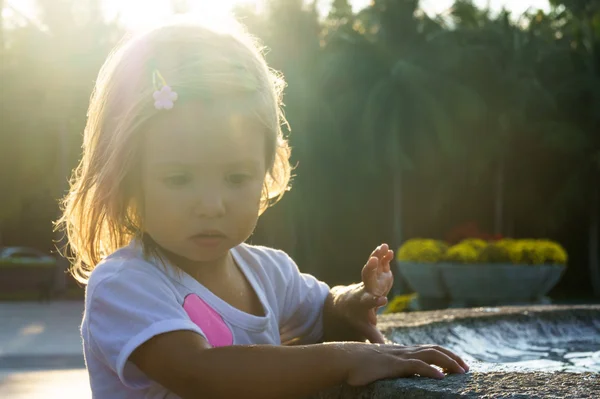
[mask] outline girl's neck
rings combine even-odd
[[[220,281],[227,281],[235,270],[235,263],[230,250],[223,256],[213,260],[204,262],[194,261],[184,258],[172,253],[167,253],[167,257],[172,263],[191,276],[196,279],[201,283],[206,283]]]

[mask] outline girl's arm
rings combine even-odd
[[[393,258],[393,253],[385,243],[374,250],[362,271],[362,282],[348,286],[333,287],[325,301],[323,312],[323,341],[363,341],[367,339],[372,343],[385,343],[384,337],[376,327],[377,320],[376,309],[387,303],[387,296],[393,284],[393,275],[391,271],[390,262]]]
[[[363,342],[368,339],[372,343],[384,343],[384,338],[375,325],[369,323],[366,318],[367,312],[371,309],[377,306],[377,300],[365,290],[364,284],[361,283],[348,286],[337,286],[332,288],[324,303],[323,312],[323,342],[342,341],[359,341]]]
[[[194,399],[199,397],[222,398],[243,397],[248,399],[291,398],[300,398],[339,384],[364,385],[381,378],[406,377],[418,374],[426,377],[443,378],[443,373],[428,364],[435,364],[452,372],[464,372],[460,358],[445,349],[436,347],[410,347],[366,344],[362,343],[336,343],[289,347],[268,345],[236,346],[213,348],[197,333],[186,331],[176,331],[156,336],[140,346],[131,355],[130,360],[150,378],[184,399]]]

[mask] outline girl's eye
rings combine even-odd
[[[185,174],[181,174],[179,175],[175,175],[169,176],[164,179],[164,182],[168,185],[174,187],[178,187],[183,186],[190,182],[191,181],[191,177],[189,175]]]
[[[251,178],[251,176],[247,174],[239,173],[235,173],[227,176],[227,181],[232,184],[235,185],[240,185],[242,184]]]

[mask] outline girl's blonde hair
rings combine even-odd
[[[112,52],[100,71],[89,107],[87,125],[84,132],[82,158],[72,177],[70,190],[62,202],[63,213],[56,226],[66,232],[72,261],[71,272],[79,282],[86,283],[92,270],[103,258],[142,234],[142,219],[136,207],[136,165],[139,160],[138,149],[144,125],[159,111],[155,109],[153,77],[157,71],[180,96],[175,105],[187,101],[242,99],[267,132],[266,148],[268,170],[261,199],[260,213],[282,197],[288,186],[290,178],[290,150],[281,129],[285,119],[281,110],[281,97],[284,83],[281,77],[269,69],[255,40],[234,23],[225,31],[210,29],[196,22],[177,22],[156,28],[127,41]]]

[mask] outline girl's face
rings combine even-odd
[[[161,111],[144,134],[141,167],[144,229],[158,245],[185,261],[198,262],[208,262],[220,259],[233,247],[245,241],[255,228],[259,213],[261,195],[266,174],[265,155],[265,129],[251,119],[234,113],[215,110],[193,103],[176,103],[173,109]]]

